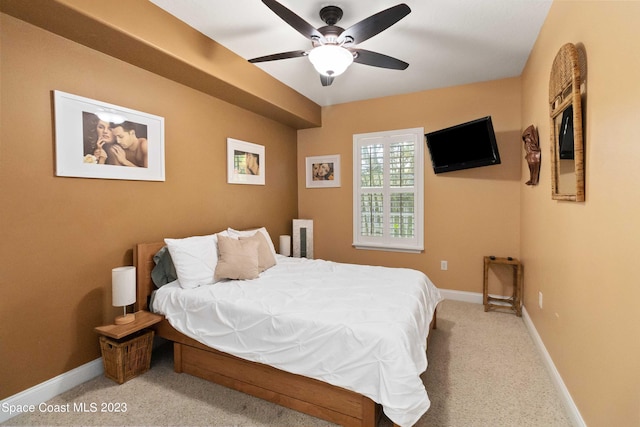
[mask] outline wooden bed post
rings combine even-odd
[[[174,371],[177,373],[182,373],[182,344],[178,343],[179,342],[174,342]]]

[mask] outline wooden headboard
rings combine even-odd
[[[148,301],[151,294],[156,288],[151,277],[151,273],[155,265],[152,257],[166,244],[163,242],[155,242],[153,243],[147,243],[137,244],[134,248],[134,264],[136,267],[137,284],[136,303],[136,310],[148,310]]]

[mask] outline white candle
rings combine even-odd
[[[289,235],[281,235],[279,239],[279,253],[284,256],[290,256],[291,254],[291,236]]]

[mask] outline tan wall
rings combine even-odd
[[[519,207],[522,147],[520,117],[520,79],[509,79],[338,105],[323,108],[323,127],[298,131],[298,192],[300,217],[314,219],[314,249],[317,257],[339,261],[415,268],[427,273],[437,286],[448,289],[476,292],[482,292],[483,255],[519,256]],[[492,116],[502,162],[498,165],[435,175],[425,145],[425,189],[424,194],[425,230],[425,252],[418,254],[400,253],[353,249],[352,244],[352,188],[353,134],[424,126],[425,133],[488,115]],[[341,188],[306,189],[305,181],[305,157],[310,156],[341,154]],[[449,271],[440,271],[440,260],[448,260]]]
[[[522,100],[523,126],[533,124],[538,127],[543,155],[540,185],[534,188],[522,188],[522,257],[525,263],[525,298],[530,315],[587,425],[592,426],[640,426],[640,322],[638,316],[640,293],[637,276],[640,229],[640,169],[637,164],[640,157],[637,126],[640,109],[640,85],[636,82],[640,72],[640,57],[637,52],[640,38],[640,2],[555,1],[523,73]],[[585,117],[586,171],[586,201],[582,203],[552,201],[550,193],[548,86],[552,61],[562,45],[569,42],[584,45],[587,61]],[[544,303],[542,311],[537,304],[538,290],[544,293]]]
[[[274,237],[290,231],[290,220],[297,214],[296,171],[289,166],[296,163],[296,130],[285,126],[32,26],[3,14],[1,24],[1,57],[0,226],[0,400],[99,357],[99,345],[93,327],[112,321],[118,310],[111,307],[111,268],[132,263],[132,246],[136,243],[217,231],[227,226],[242,227],[266,225]],[[55,177],[51,90],[59,90],[165,117],[166,183]],[[266,186],[226,185],[226,137],[232,137],[266,146]]]

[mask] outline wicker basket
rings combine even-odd
[[[115,340],[107,337],[101,336],[100,341],[105,376],[121,384],[147,371],[150,367],[151,356],[154,331],[147,331],[133,338],[128,337],[127,340]]]

